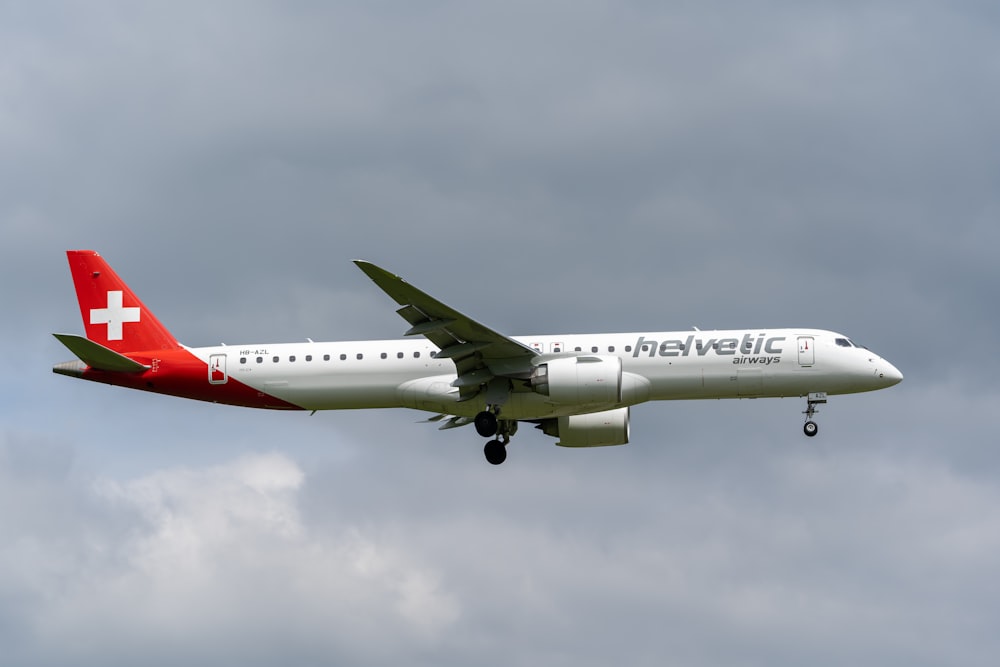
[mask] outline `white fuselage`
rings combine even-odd
[[[504,418],[529,420],[606,410],[652,400],[805,396],[812,393],[842,394],[869,391],[891,386],[902,379],[901,373],[884,359],[835,332],[812,329],[756,329],[723,331],[699,331],[512,337],[539,352],[535,365],[560,358],[588,356],[620,359],[626,389],[614,402],[586,405],[557,403],[530,388],[527,382],[514,382],[509,399],[503,406]],[[472,416],[485,409],[485,397],[459,402],[459,391],[451,385],[457,378],[454,361],[436,358],[437,347],[422,338],[418,339],[187,348],[192,354],[221,370],[219,378],[232,379],[307,410],[406,407],[453,415]]]

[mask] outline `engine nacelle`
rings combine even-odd
[[[557,445],[565,447],[591,447],[621,445],[629,442],[630,420],[629,407],[618,409],[546,420],[542,424],[542,430],[546,434],[560,439]]]
[[[622,396],[622,360],[616,356],[583,356],[553,359],[536,367],[531,375],[531,387],[536,392],[549,397],[553,403],[565,405],[610,405],[620,403]]]

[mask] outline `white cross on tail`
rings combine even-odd
[[[90,309],[90,324],[107,324],[107,340],[123,340],[123,322],[140,322],[140,307],[123,307],[123,291],[108,291],[107,296],[107,307],[99,309]]]

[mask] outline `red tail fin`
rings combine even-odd
[[[69,250],[67,254],[86,332],[87,338],[120,353],[164,349],[176,349],[181,347],[174,337],[145,306],[99,254],[91,250]]]

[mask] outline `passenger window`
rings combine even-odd
[[[296,358],[294,355],[291,355],[289,358],[289,362],[295,362]]]
[[[279,361],[279,357],[278,356],[274,356],[273,358],[273,362],[276,363]]]
[[[356,354],[357,360],[363,360],[363,356],[365,356],[361,353]]]
[[[305,361],[309,362],[312,361],[312,355],[306,355],[305,360]]]
[[[597,353],[599,348],[597,346],[593,346],[591,349],[592,353]]]
[[[386,359],[387,357],[387,353],[384,352],[380,354],[381,359]]]
[[[241,357],[240,360],[240,364],[244,364],[247,362],[247,358],[245,357]]]
[[[631,345],[627,345],[625,348],[625,352],[630,352],[632,351],[632,347]]]
[[[345,354],[341,354],[339,358],[340,358],[341,361],[345,361],[347,359],[347,355]]]
[[[263,362],[263,358],[258,356],[256,359],[256,363],[260,364],[261,363]]]
[[[417,351],[413,353],[414,358],[420,358],[421,355],[419,351]]]
[[[330,361],[330,356],[329,354],[325,354],[323,357],[323,360],[326,361]]]
[[[577,352],[582,352],[582,348],[578,346],[579,347],[575,347],[574,351]]]
[[[615,352],[615,347],[613,346],[609,346],[608,348],[608,352],[611,353]]]
[[[404,353],[402,352],[398,352],[397,354],[397,358],[400,359],[401,359],[404,357]]]

